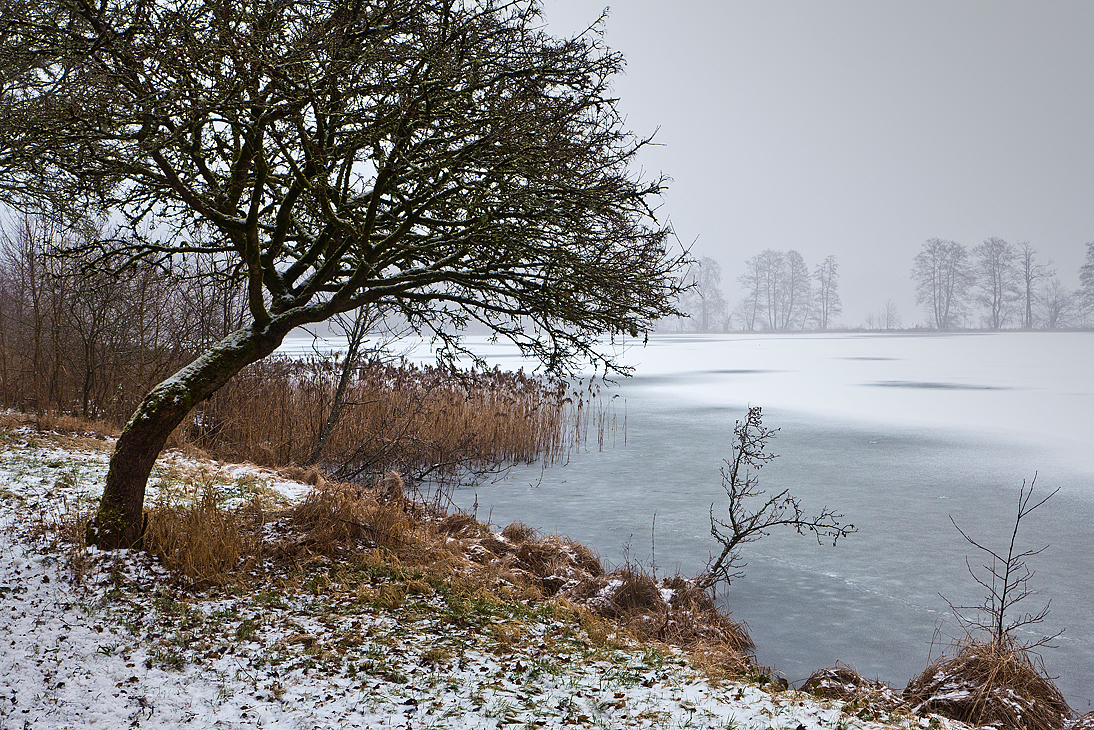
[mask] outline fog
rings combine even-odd
[[[1031,243],[1044,257],[1053,259],[1066,286],[1075,287],[1085,241],[1094,240],[1094,138],[1087,127],[1094,114],[1094,4],[1073,0],[1049,3],[926,0],[922,2],[702,0],[666,4],[647,0],[615,2],[603,27],[605,44],[627,56],[628,72],[613,84],[630,127],[641,135],[657,134],[641,158],[648,174],[662,172],[673,178],[658,215],[671,222],[685,245],[722,262],[730,304],[740,297],[734,282],[746,259],[766,248],[800,250],[811,268],[831,253],[842,263],[843,322],[854,327],[892,298],[907,326],[922,321],[909,275],[912,259],[927,238],[953,239],[970,248],[991,236]],[[579,0],[545,0],[546,30],[561,35],[579,33],[596,20],[605,4]]]

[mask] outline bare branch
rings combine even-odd
[[[712,557],[705,571],[697,580],[704,588],[711,588],[720,583],[728,584],[734,579],[742,576],[739,549],[741,545],[754,542],[767,535],[771,527],[792,526],[801,536],[811,531],[820,543],[831,538],[833,546],[841,538],[857,531],[854,525],[842,523],[844,515],[825,506],[818,514],[808,517],[801,507],[800,500],[785,490],[764,500],[765,492],[758,489],[757,471],[778,457],[768,451],[768,442],[775,438],[779,429],[768,429],[762,425],[761,407],[750,407],[745,421],[735,423],[731,457],[725,461],[721,474],[728,501],[726,520],[716,518],[713,503],[709,510],[712,536],[723,548],[717,557]],[[763,499],[758,508],[747,506],[746,502],[758,498]]]

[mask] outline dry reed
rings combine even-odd
[[[611,402],[601,403],[594,388],[570,389],[564,382],[499,370],[465,371],[372,360],[358,367],[345,395],[345,411],[327,441],[319,461],[322,471],[344,480],[371,481],[394,468],[412,483],[451,480],[472,471],[541,459],[548,463],[562,461],[573,447],[581,445],[590,429],[610,429]],[[247,461],[276,468],[307,463],[333,401],[339,364],[336,359],[293,360],[274,357],[251,365],[200,407],[173,436],[173,445],[189,444],[223,460]]]

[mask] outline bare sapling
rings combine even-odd
[[[1036,475],[1029,485],[1024,480],[1019,495],[1016,516],[1006,551],[996,551],[971,538],[951,517],[951,521],[966,541],[991,559],[985,561],[980,570],[973,569],[968,556],[965,563],[973,580],[987,592],[984,600],[977,606],[957,606],[946,600],[966,635],[955,639],[955,655],[934,660],[904,688],[903,697],[917,714],[937,714],[975,726],[991,726],[1004,730],[1058,730],[1067,724],[1073,714],[1065,698],[1048,675],[1039,656],[1029,650],[1048,645],[1059,633],[1032,641],[1020,641],[1016,634],[1020,629],[1042,623],[1049,611],[1048,604],[1035,613],[1016,614],[1015,606],[1033,593],[1027,586],[1034,573],[1028,568],[1027,559],[1044,551],[1048,546],[1017,552],[1017,534],[1022,521],[1054,495],[1056,491],[1034,502]]]
[[[1043,552],[1048,546],[1016,552],[1017,535],[1021,521],[1044,504],[1060,490],[1055,490],[1033,504],[1036,480],[1036,474],[1028,484],[1023,480],[1018,500],[1017,511],[1006,554],[997,552],[970,537],[950,516],[951,522],[966,541],[986,556],[980,571],[975,570],[966,556],[966,564],[973,580],[987,592],[982,602],[973,606],[956,606],[943,596],[964,631],[971,636],[975,633],[986,634],[997,653],[1008,650],[1025,651],[1047,645],[1063,631],[1031,641],[1021,642],[1016,640],[1015,631],[1042,623],[1049,612],[1051,600],[1038,611],[1014,614],[1014,607],[1034,593],[1028,584],[1034,573],[1027,564],[1027,559]]]
[[[781,526],[793,527],[799,534],[814,533],[819,543],[830,539],[833,545],[841,538],[857,531],[854,525],[842,523],[844,516],[825,506],[816,516],[807,516],[803,511],[799,499],[785,490],[769,497],[759,487],[758,471],[779,456],[768,450],[779,429],[769,429],[763,426],[761,407],[749,407],[746,420],[735,423],[731,457],[725,461],[721,471],[723,487],[728,500],[725,519],[716,518],[713,502],[710,509],[711,534],[723,548],[717,557],[712,556],[705,571],[697,580],[702,587],[709,589],[720,583],[729,584],[732,580],[743,576],[740,547],[766,536],[771,528]]]

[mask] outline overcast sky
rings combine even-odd
[[[695,254],[718,258],[724,269],[723,290],[732,304],[742,295],[736,281],[746,259],[766,248],[799,250],[811,268],[830,253],[841,261],[842,322],[854,326],[893,299],[906,325],[924,321],[909,274],[913,258],[928,237],[954,239],[970,248],[991,235],[1015,242],[1028,240],[1045,259],[1052,258],[1065,285],[1076,286],[1085,243],[1094,237],[1094,2],[811,0],[617,0],[604,26],[606,44],[627,56],[628,69],[614,84],[631,129],[643,135],[659,130],[660,146],[642,155],[646,170],[673,178],[661,210]],[[606,4],[595,0],[543,0],[549,32],[570,36],[594,22]]]

